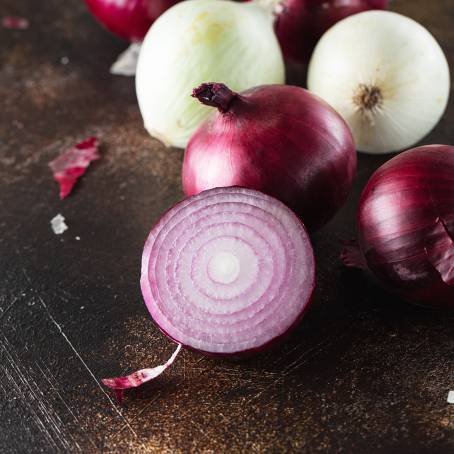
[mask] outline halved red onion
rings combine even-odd
[[[309,305],[314,288],[315,268],[312,247],[304,226],[295,214],[281,202],[258,191],[235,187],[228,187],[209,190],[184,200],[169,210],[150,232],[143,252],[141,286],[145,302],[152,317],[163,332],[176,342],[190,348],[210,354],[235,355],[261,350],[282,336],[298,323]]]
[[[344,250],[342,258],[346,265],[361,268],[368,268],[381,283],[408,301],[431,308],[454,309],[454,147],[445,144],[419,147],[405,152],[387,162],[374,173],[363,192],[358,212],[358,221],[359,249],[351,245]]]

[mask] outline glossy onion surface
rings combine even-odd
[[[309,229],[313,230],[325,224],[339,209],[347,197],[355,174],[357,158],[353,139],[347,124],[327,103],[302,88],[282,85],[270,85],[253,88],[237,95],[222,84],[204,84],[194,92],[201,102],[218,107],[219,111],[214,113],[194,134],[186,149],[183,167],[183,189],[188,196],[213,187],[238,185],[261,191],[279,199],[297,213]],[[231,96],[226,106],[219,105]]]
[[[360,247],[369,268],[381,282],[407,300],[424,306],[450,309],[454,309],[454,146],[433,145],[416,148],[403,153],[388,162],[375,172],[363,192],[358,213],[358,226]]]

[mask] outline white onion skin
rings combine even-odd
[[[238,3],[221,0],[189,0],[178,4],[168,10],[153,24],[144,40],[137,68],[136,85],[137,96],[145,127],[152,136],[162,141],[165,145],[184,148],[193,132],[210,113],[209,109],[190,97],[192,89],[202,83],[220,79],[235,90],[240,91],[262,84],[284,83],[285,71],[282,54],[273,29],[272,16],[258,5],[251,3]]]
[[[421,140],[436,126],[446,109],[450,90],[450,75],[447,60],[435,38],[422,26],[410,18],[388,11],[369,11],[346,18],[328,30],[318,43],[310,62],[308,76],[308,88],[331,104],[344,118],[352,130],[358,149],[366,153],[377,154],[396,152],[410,147]],[[380,105],[374,110],[358,108],[358,95],[362,90],[361,86],[378,87],[380,91]]]
[[[311,303],[315,284],[315,263],[312,248],[303,224],[287,207],[278,201],[257,191],[236,187],[214,189],[184,200],[169,209],[152,229],[145,245],[142,261],[141,287],[145,302],[154,320],[162,332],[171,339],[191,349],[210,355],[237,358],[242,358],[259,352],[274,345],[299,324]],[[248,200],[257,201],[258,205],[277,213],[284,213],[283,225],[292,225],[296,228],[292,235],[299,238],[290,240],[295,245],[302,241],[302,247],[289,253],[304,261],[303,269],[295,268],[286,273],[281,269],[271,280],[272,285],[277,285],[273,278],[279,279],[284,286],[278,294],[271,288],[255,302],[248,301],[247,291],[239,300],[241,309],[233,308],[234,300],[215,300],[215,312],[208,311],[208,317],[203,324],[208,333],[213,332],[213,348],[200,348],[200,344],[212,346],[202,337],[200,343],[191,335],[185,340],[180,327],[188,323],[197,334],[197,324],[202,323],[200,319],[200,306],[189,304],[181,299],[184,294],[180,291],[169,299],[168,286],[177,285],[180,274],[169,273],[172,268],[172,256],[178,248],[178,264],[186,259],[180,255],[180,246],[174,245],[175,251],[168,249],[170,256],[165,252],[167,240],[173,244],[172,235],[178,235],[174,230],[179,229],[190,237],[195,231],[194,223],[205,222],[205,210],[213,210],[216,217],[217,205],[220,201],[221,212],[233,203],[237,207],[240,216],[249,210],[243,203]],[[224,335],[209,330],[218,323],[229,328],[225,335],[236,337],[229,330],[234,327],[243,336],[250,337],[256,335],[254,325],[261,316],[265,317],[256,328],[261,329],[261,323],[267,323],[273,334],[268,336],[267,330],[258,335],[267,340],[256,345],[249,339],[241,341],[253,347],[235,349],[222,347],[218,349],[216,338],[224,338]],[[265,299],[264,314],[254,312],[263,297]],[[273,323],[283,317],[287,320],[284,327],[279,320],[277,331],[273,327]],[[286,288],[284,283],[293,278],[292,288]],[[163,323],[165,313],[173,318],[173,322],[168,320]],[[271,277],[266,273],[260,274],[261,281]],[[294,280],[301,272],[303,277],[302,281]],[[282,299],[282,306],[278,306],[281,310],[274,310]],[[206,219],[213,223],[213,214]],[[233,208],[232,216],[236,216],[237,209]],[[179,310],[173,313],[174,308],[175,303]],[[231,324],[231,317],[238,318]],[[205,241],[205,229],[201,238]],[[217,316],[218,304],[221,311]],[[279,254],[287,254],[284,249]],[[161,285],[167,281],[166,288]],[[195,278],[193,285],[198,286]],[[166,255],[162,256],[163,248]],[[250,313],[250,318],[244,316]],[[167,275],[164,282],[163,275]],[[266,302],[269,297],[274,298]],[[163,257],[167,257],[163,263]]]

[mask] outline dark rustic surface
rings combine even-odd
[[[99,384],[100,377],[158,363],[169,356],[174,346],[152,325],[142,300],[138,283],[141,250],[146,234],[161,212],[182,196],[179,175],[183,152],[167,149],[144,133],[135,99],[133,79],[109,76],[108,66],[125,45],[108,34],[91,19],[80,0],[0,0],[0,15],[15,14],[30,18],[31,28],[24,31],[0,30],[0,396],[0,453],[70,452],[237,452],[454,453],[454,406],[446,403],[448,391],[454,388],[454,315],[433,313],[401,303],[368,282],[361,273],[342,270],[338,260],[339,240],[352,238],[354,214],[358,196],[372,170],[389,157],[362,157],[353,195],[338,217],[314,238],[319,263],[317,296],[312,309],[296,332],[279,349],[242,364],[212,359],[185,350],[173,368],[141,392],[130,392],[121,408]],[[61,203],[46,163],[64,149],[92,133],[101,137],[103,159],[94,165],[70,198]],[[395,0],[391,6],[426,25],[440,41],[454,68],[454,0]],[[454,143],[454,97],[442,122],[423,143]],[[70,229],[60,237],[53,234],[48,221],[59,212],[65,216]]]

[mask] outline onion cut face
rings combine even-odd
[[[283,85],[266,85],[253,88],[237,94],[223,84],[217,83],[206,83],[195,89],[193,95],[203,104],[217,107],[218,111],[213,111],[212,116],[195,132],[186,148],[182,176],[183,189],[186,195],[192,195],[214,187],[238,185],[263,192],[279,199],[299,215],[309,230],[314,230],[325,224],[340,209],[348,194],[356,171],[357,155],[352,135],[345,121],[326,103],[306,90],[298,87]]]
[[[142,260],[141,289],[149,312],[162,331],[174,341],[190,348],[209,354],[237,356],[261,350],[285,334],[299,322],[309,305],[314,288],[315,268],[312,247],[304,226],[294,213],[279,201],[257,191],[236,187],[212,189],[178,203],[166,213],[151,231],[145,245]]]
[[[454,309],[454,147],[443,145],[422,146],[405,152],[389,161],[376,171],[369,181],[361,197],[357,220],[358,228],[360,253],[351,246],[344,251],[343,260],[346,265],[369,269],[381,283],[408,301],[431,308]]]

